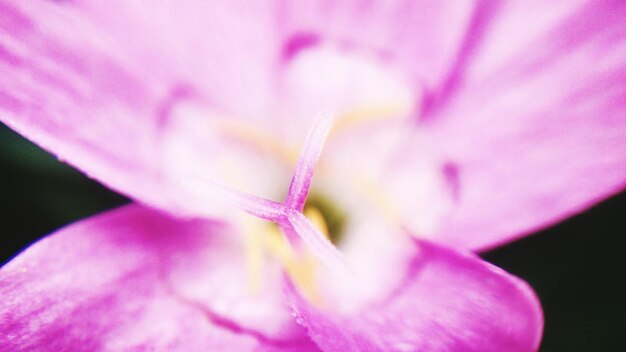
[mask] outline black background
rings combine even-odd
[[[546,323],[541,352],[626,351],[626,278],[625,249],[622,238],[626,233],[626,191],[585,212],[556,226],[483,255],[485,259],[526,280],[537,292],[543,305]],[[6,261],[38,238],[68,223],[128,202],[125,198],[106,189],[38,148],[0,124],[0,262]]]

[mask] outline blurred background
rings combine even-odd
[[[563,223],[496,250],[483,254],[483,258],[528,281],[538,294],[543,305],[546,323],[541,352],[626,351],[626,277],[625,248],[621,239],[626,233],[626,191]],[[62,226],[102,211],[127,203],[127,199],[108,190],[48,154],[0,124],[0,252],[0,263],[5,262],[36,240]]]

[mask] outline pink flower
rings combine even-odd
[[[1,350],[357,351],[536,351],[544,322],[537,299],[525,283],[469,253],[502,244],[573,214],[623,188],[626,177],[626,85],[626,7],[619,1],[545,3],[406,1],[282,1],[258,3],[191,1],[68,1],[0,1],[0,118],[8,125],[110,187],[141,202],[79,222],[41,240],[0,270],[0,344]]]

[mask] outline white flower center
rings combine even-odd
[[[370,217],[380,217],[392,227],[403,227],[414,233],[425,235],[433,231],[448,207],[451,198],[441,196],[446,186],[437,163],[422,159],[403,159],[417,152],[413,148],[420,136],[410,115],[419,109],[419,90],[407,84],[399,73],[366,55],[342,52],[331,47],[319,46],[302,52],[286,67],[278,84],[275,108],[268,112],[268,117],[230,117],[227,113],[209,110],[199,101],[183,101],[175,105],[168,121],[168,134],[163,142],[166,177],[179,184],[187,195],[189,212],[229,219],[234,223],[245,224],[242,232],[247,233],[251,272],[257,272],[262,252],[268,250],[278,257],[299,286],[313,301],[315,296],[314,262],[307,258],[295,258],[287,243],[270,233],[278,228],[242,219],[241,213],[228,211],[224,205],[202,197],[196,186],[188,182],[190,177],[202,177],[233,189],[262,198],[280,201],[285,192],[302,144],[313,119],[322,112],[331,112],[337,117],[315,175],[313,194],[326,196],[326,205],[316,204],[311,198],[307,215],[318,227],[327,227],[325,231],[337,244],[337,236],[346,234],[342,250],[358,259],[361,255],[359,240],[350,234]],[[342,229],[332,228],[331,207],[342,212]],[[251,286],[259,285],[258,275],[254,273]],[[265,233],[268,240],[259,241],[258,232]]]

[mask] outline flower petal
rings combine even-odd
[[[409,1],[405,0],[383,1],[370,1],[350,0],[348,1],[301,1],[295,2],[283,1],[283,6],[278,12],[278,24],[282,35],[286,36],[285,57],[291,59],[304,49],[319,42],[341,46],[345,49],[385,58],[389,63],[403,67],[406,75],[412,77],[415,84],[435,88],[445,80],[448,72],[455,63],[475,10],[475,1],[445,2],[429,0]]]
[[[84,1],[59,2],[28,0],[18,2],[1,0],[0,8],[0,119],[11,127],[108,186],[147,203],[169,209],[193,207],[193,193],[186,186],[184,178],[188,176],[215,176],[213,182],[228,179],[220,174],[230,159],[245,165],[243,175],[254,174],[265,157],[233,142],[233,137],[218,126],[216,120],[231,122],[230,116],[249,119],[262,112],[269,99],[272,69],[277,45],[270,30],[271,8],[230,3],[217,5],[208,2],[146,1],[110,1],[105,5]],[[248,90],[255,92],[244,96],[240,92]],[[196,207],[207,209],[206,203]]]
[[[199,221],[180,222],[148,209],[132,205],[81,222],[66,228],[32,246],[0,270],[0,349],[14,351],[74,350],[79,351],[112,350],[138,350],[283,351],[317,351],[315,347],[278,301],[281,297],[278,284],[270,285],[257,297],[246,296],[245,266],[241,265],[241,249],[219,224]]]
[[[626,3],[619,1],[595,1],[582,4],[575,2],[553,4],[554,9],[528,2],[515,4],[506,3],[486,31],[487,35],[477,45],[477,56],[468,65],[450,99],[426,116],[421,125],[432,141],[434,150],[441,150],[440,158],[447,166],[445,172],[459,186],[456,208],[435,239],[449,245],[474,249],[486,249],[549,225],[582,210],[623,189],[626,185],[626,86],[626,38]]]
[[[359,111],[380,112],[381,117],[415,114],[425,95],[433,94],[444,86],[462,54],[465,38],[478,9],[474,1],[441,2],[428,0],[408,1],[404,0],[376,1],[347,0],[343,1],[281,1],[277,10],[278,32],[283,42],[283,61],[277,76],[279,80],[277,88],[279,99],[276,115],[283,120],[275,127],[281,139],[292,145],[301,144],[307,129],[321,112],[331,112],[341,119],[342,114],[353,115]]]
[[[173,211],[206,215],[225,215],[216,202],[198,196],[199,192],[189,185],[188,178],[202,176],[240,191],[270,199],[280,196],[292,165],[288,155],[303,140],[298,137],[308,129],[310,113],[322,103],[312,98],[302,115],[292,108],[298,102],[285,102],[278,85],[285,63],[282,56],[308,33],[343,49],[355,46],[370,56],[385,56],[407,72],[415,86],[437,87],[456,58],[465,30],[474,11],[473,2],[443,5],[435,1],[401,2],[385,5],[347,1],[340,4],[320,7],[312,3],[266,3],[253,6],[236,2],[178,2],[169,0],[136,2],[115,1],[103,6],[84,1],[60,2],[28,0],[17,3],[2,0],[0,4],[0,120],[108,186],[143,202]],[[275,118],[283,112],[281,105],[286,105],[286,115],[305,123],[287,124],[290,143],[283,144]]]
[[[389,293],[357,308],[345,309],[344,302],[327,301],[327,305],[320,307],[311,305],[305,301],[292,289],[293,305],[299,320],[308,330],[310,335],[324,351],[427,351],[431,352],[472,351],[481,352],[498,351],[523,352],[536,351],[540,342],[543,320],[539,302],[530,288],[520,280],[470,254],[463,254],[423,241],[415,241],[405,266],[395,266],[388,272],[395,277],[394,269],[402,271],[404,276],[389,289]],[[374,286],[388,278],[384,275],[369,275],[370,285]],[[370,260],[385,266],[384,261],[370,253]],[[347,290],[355,289],[347,285]]]

